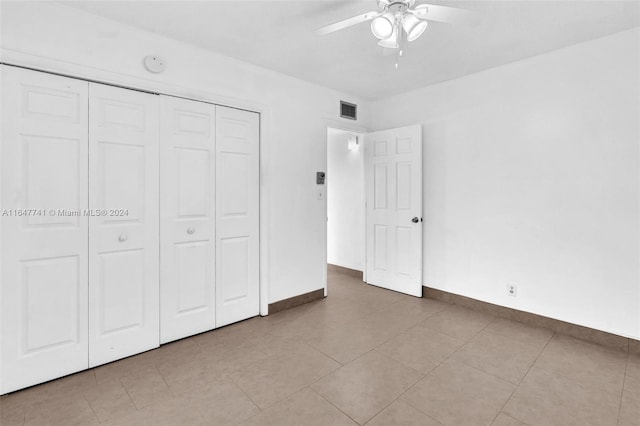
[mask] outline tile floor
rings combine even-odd
[[[0,425],[232,425],[466,425],[640,425],[640,356],[628,354],[558,334],[432,300],[419,299],[368,286],[347,275],[330,272],[330,297],[264,318],[256,318],[163,346],[159,349],[5,396],[0,399]]]

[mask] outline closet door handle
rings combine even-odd
[[[118,238],[118,239],[120,242],[124,242],[127,241],[128,238],[126,234],[121,234]]]
[[[195,230],[193,227],[188,227],[187,230],[187,234],[194,234]]]

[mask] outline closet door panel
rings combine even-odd
[[[159,238],[158,234],[159,162],[159,123],[158,96],[139,92],[92,83],[90,89],[89,152],[90,164],[90,206],[92,214],[89,224],[90,319],[89,365],[95,366],[159,346]]]
[[[215,323],[218,327],[254,316],[259,315],[259,114],[226,107],[216,106],[216,158],[217,162],[216,193],[216,263],[217,267],[216,286],[217,319]]]
[[[87,269],[87,218],[84,213],[88,206],[87,191],[87,83],[81,81],[8,66],[0,66],[2,75],[1,177],[2,187],[0,305],[1,338],[0,393],[6,393],[88,368],[87,309],[88,274]]]
[[[161,284],[161,342],[164,343],[215,328],[215,259],[214,226],[215,154],[214,150],[215,136],[215,106],[205,103],[165,96],[161,96]]]

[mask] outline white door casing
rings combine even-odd
[[[421,297],[422,289],[422,141],[420,124],[406,127],[376,132],[365,135],[364,149],[366,200],[366,279],[367,283],[415,296]]]
[[[161,230],[160,234],[161,308],[161,344],[215,328],[215,118],[215,106],[211,104],[161,95],[160,186]]]
[[[89,160],[89,207],[102,215],[89,217],[89,366],[93,367],[159,346],[159,196],[158,141],[159,137],[158,96],[99,84],[90,83]]]
[[[87,82],[3,65],[2,70],[2,151],[1,178],[2,184],[1,289],[1,376],[0,390],[2,394],[88,368],[87,308],[88,277],[87,266],[87,217],[76,213],[88,208],[87,189]],[[16,215],[23,209],[38,209],[30,215]]]
[[[216,326],[218,327],[251,317],[259,314],[259,114],[247,111],[225,107],[216,106],[216,298]]]

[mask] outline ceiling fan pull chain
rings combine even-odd
[[[403,55],[404,45],[406,35],[403,31],[402,33],[402,28],[403,27],[399,26],[398,44],[398,48],[396,53],[396,57],[395,68],[397,70],[399,66],[400,57]]]

